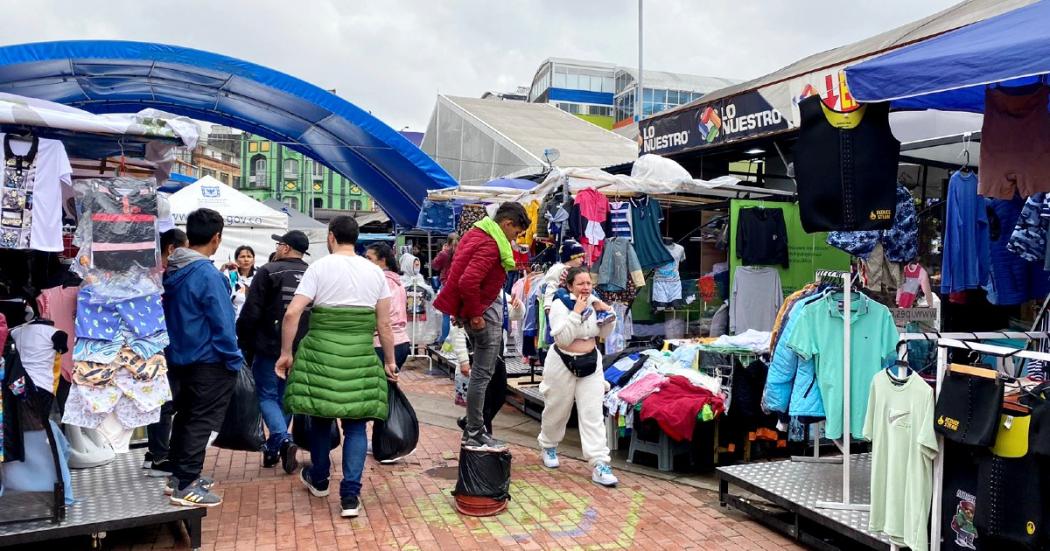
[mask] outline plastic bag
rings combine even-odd
[[[302,449],[310,450],[310,440],[309,436],[310,432],[311,418],[309,415],[301,414],[294,414],[292,418],[291,434],[294,444]],[[334,449],[340,446],[341,441],[340,426],[339,421],[333,421],[331,425],[330,449]]]
[[[263,429],[263,423],[258,400],[255,390],[255,385],[251,370],[244,365],[238,372],[238,376],[222,426],[213,444],[217,447],[225,449],[256,452],[262,449],[265,439]]]
[[[454,495],[485,497],[500,500],[510,499],[509,491],[511,474],[511,461],[512,457],[510,451],[496,452],[473,451],[461,448],[459,468],[459,474]]]
[[[465,407],[467,404],[466,398],[469,385],[469,376],[465,375],[459,370],[457,369],[455,373],[455,381],[454,404],[460,406]]]
[[[376,421],[373,426],[372,445],[373,456],[379,461],[391,461],[405,457],[414,451],[418,443],[419,431],[418,419],[415,412],[408,399],[395,383],[388,383],[388,403],[389,413],[386,422]]]

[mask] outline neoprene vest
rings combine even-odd
[[[802,227],[808,232],[879,230],[892,228],[896,203],[896,187],[900,142],[894,138],[888,122],[889,103],[867,104],[850,113],[841,113],[825,108],[819,96],[810,96],[799,103],[801,124],[798,141],[794,148],[794,164]]]

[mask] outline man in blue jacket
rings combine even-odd
[[[186,225],[188,247],[178,249],[170,256],[163,280],[165,291],[163,303],[170,340],[168,352],[169,376],[178,390],[174,400],[176,412],[172,429],[170,456],[175,471],[168,484],[172,502],[180,505],[209,507],[221,504],[221,498],[211,492],[212,480],[200,477],[210,433],[221,427],[239,371],[244,361],[237,344],[234,313],[228,279],[221,274],[211,261],[222,240],[223,218],[217,211],[201,208],[189,214]]]

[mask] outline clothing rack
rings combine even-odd
[[[840,447],[842,454],[842,498],[841,502],[817,501],[815,505],[818,508],[861,511],[869,510],[870,505],[851,502],[850,490],[851,470],[850,460],[851,430],[850,416],[851,410],[851,334],[852,300],[852,286],[855,275],[850,272],[819,270],[815,273],[818,281],[830,279],[841,279],[843,284],[843,376],[843,410],[842,443]]]
[[[939,397],[942,387],[944,376],[949,364],[948,357],[948,349],[963,349],[1001,357],[1017,357],[1050,362],[1050,353],[1037,352],[1029,350],[1020,350],[1001,346],[970,342],[951,338],[938,338],[938,366],[936,375],[935,400]],[[944,463],[945,450],[942,436],[937,435],[938,453],[934,460],[933,475],[933,487],[931,517],[930,551],[939,551],[941,546],[941,525]],[[1006,335],[1015,334],[1030,336],[1033,340],[1037,339],[1044,340],[1050,338],[1046,333],[1026,332],[1007,332]]]

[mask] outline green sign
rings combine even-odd
[[[849,270],[850,258],[848,254],[826,244],[827,233],[808,234],[801,227],[798,204],[757,200],[732,200],[730,210],[731,231],[730,236],[730,278],[741,263],[736,251],[738,213],[741,208],[756,207],[777,208],[783,211],[788,236],[789,268],[774,266],[779,271],[783,292],[787,295],[814,281],[816,270],[821,269],[844,271]]]

